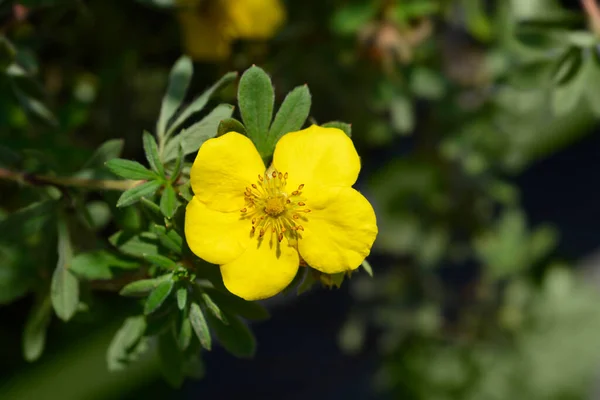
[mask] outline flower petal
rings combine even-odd
[[[280,244],[276,239],[265,236],[262,241],[252,240],[244,253],[238,258],[231,262],[221,266],[221,270],[225,286],[232,293],[247,300],[257,300],[272,297],[286,288],[296,275],[299,265],[299,258],[297,250],[289,245],[286,238]]]
[[[250,232],[251,226],[248,220],[241,219],[239,211],[229,212],[214,211],[196,197],[187,204],[185,219],[185,235],[189,247],[197,256],[211,263],[222,264],[232,261],[243,254],[250,240]]]
[[[314,125],[303,130],[286,134],[279,140],[276,146],[273,159],[273,165],[279,172],[289,172],[288,186],[293,190],[303,183],[306,196],[310,201],[310,193],[317,193],[328,187],[350,187],[356,182],[360,169],[360,160],[352,141],[344,132],[336,128],[327,128]]]
[[[301,256],[311,267],[326,273],[331,274],[356,269],[368,255],[377,234],[376,216],[371,205],[365,197],[353,188],[342,188],[334,199],[323,210],[315,210],[307,216],[307,221],[301,223],[304,229],[298,242],[298,248]]]
[[[244,207],[244,192],[246,187],[257,181],[259,174],[263,174],[265,169],[264,164],[258,152],[252,142],[247,137],[235,132],[230,132],[220,137],[207,140],[199,150],[191,170],[191,184],[195,195],[211,209],[219,211],[238,211]]]

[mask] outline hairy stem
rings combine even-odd
[[[38,175],[22,172],[18,172],[0,168],[0,179],[16,182],[29,184],[35,186],[53,186],[61,188],[66,187],[74,187],[92,190],[106,190],[125,191],[135,186],[141,182],[136,180],[99,180],[68,177],[58,177],[43,175]]]

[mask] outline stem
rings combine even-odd
[[[600,8],[596,2],[596,0],[581,0],[582,5],[585,11],[588,16],[592,31],[597,35],[600,36]]]
[[[106,190],[125,191],[134,187],[142,181],[132,180],[102,180],[86,179],[70,177],[58,177],[42,175],[36,175],[23,172],[17,172],[0,168],[0,179],[21,183],[29,184],[35,186],[53,186],[61,188],[66,187],[75,187],[93,190]]]

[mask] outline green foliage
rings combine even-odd
[[[270,143],[270,146],[274,146],[281,137],[287,133],[297,131],[301,129],[309,115],[311,104],[311,99],[310,92],[307,85],[303,85],[294,89],[286,96],[277,113],[269,130],[267,139]]]
[[[117,203],[117,207],[125,207],[133,204],[139,201],[144,198],[152,197],[160,188],[162,184],[160,181],[156,180],[151,180],[153,181],[145,182],[126,191],[121,195]]]
[[[80,279],[87,280],[104,280],[111,279],[116,275],[113,271],[138,269],[139,265],[138,261],[104,250],[96,250],[96,251],[80,253],[73,257],[70,266],[70,271]]]
[[[233,118],[226,118],[219,123],[217,136],[221,136],[227,133],[231,132],[235,132],[240,133],[246,135],[245,128],[242,123],[237,120]]]
[[[364,167],[357,187],[374,205],[380,230],[371,256],[355,272],[328,275],[303,266],[285,291],[282,308],[316,287],[348,287],[353,309],[338,333],[340,348],[362,359],[365,351],[381,368],[373,381],[393,398],[417,399],[510,399],[555,400],[585,398],[600,356],[598,297],[576,270],[555,262],[562,257],[558,230],[548,223],[531,226],[514,178],[538,160],[559,152],[591,132],[600,115],[599,23],[588,3],[547,0],[488,2],[473,0],[374,0],[286,2],[287,20],[271,48],[266,40],[237,40],[230,58],[217,66],[182,55],[168,71],[161,57],[181,50],[175,39],[185,12],[203,13],[205,8],[178,4],[171,0],[138,0],[144,7],[116,3],[30,0],[0,7],[3,21],[0,54],[0,304],[9,307],[4,323],[8,350],[14,329],[22,329],[22,358],[45,363],[44,347],[52,347],[51,356],[81,349],[69,342],[83,331],[107,327],[114,335],[105,355],[109,371],[122,371],[122,381],[148,380],[134,371],[157,362],[166,381],[174,387],[204,374],[203,353],[219,345],[236,357],[253,357],[257,346],[246,320],[261,321],[271,316],[263,305],[238,298],[225,289],[218,269],[195,257],[185,242],[184,209],[193,196],[189,174],[197,151],[209,139],[235,131],[252,139],[268,167],[277,141],[287,133],[328,118],[340,118],[320,125],[340,129],[353,138]],[[133,10],[137,21],[161,21],[161,36],[147,23],[131,24]],[[27,377],[28,368],[16,368],[9,352],[6,369]],[[68,375],[73,387],[87,379]],[[111,22],[100,24],[90,31],[89,19]],[[32,373],[36,383],[44,381],[40,369]],[[73,24],[60,24],[66,16],[75,16]],[[243,71],[236,91],[237,73],[227,68]],[[52,32],[52,47],[43,33]],[[237,110],[230,102],[237,92]],[[76,398],[104,396],[87,393]],[[283,102],[275,113],[275,100]]]
[[[192,62],[189,57],[184,56],[177,60],[170,72],[169,79],[169,84],[162,102],[156,130],[159,137],[164,137],[166,134],[168,122],[172,119],[175,113],[183,101],[192,78],[193,70]]]
[[[147,326],[145,320],[142,316],[128,317],[121,327],[116,333],[111,342],[108,348],[107,355],[107,363],[109,371],[117,371],[125,369],[128,364],[136,360],[146,349],[147,344],[142,338]]]
[[[52,305],[57,316],[64,321],[70,320],[76,312],[79,304],[79,283],[76,277],[72,274],[70,269],[72,264],[73,254],[73,250],[70,236],[66,221],[62,220],[58,220],[58,262],[53,274],[51,284],[51,295]]]
[[[287,94],[273,120],[273,113],[275,96],[270,77],[259,67],[253,66],[245,71],[240,80],[238,91],[238,101],[244,125],[235,120],[224,120],[219,127],[219,135],[232,131],[246,134],[252,140],[263,159],[269,164],[277,142],[281,137],[287,133],[300,130],[303,126],[310,112],[311,104],[311,95],[307,85],[297,87]]]
[[[336,128],[341,130],[345,133],[351,138],[352,134],[351,125],[349,124],[337,121],[333,121],[322,124],[323,127]]]
[[[211,350],[212,346],[212,340],[206,319],[199,305],[195,302],[190,304],[189,316],[189,320],[194,331],[203,348],[207,350]]]
[[[31,362],[37,360],[41,355],[45,347],[46,335],[46,331],[52,315],[52,305],[49,297],[47,295],[37,299],[30,312],[24,328],[22,341],[23,353],[25,359]]]
[[[270,156],[271,153],[267,139],[273,113],[274,103],[275,96],[271,80],[267,74],[260,67],[254,66],[245,71],[240,80],[238,92],[238,100],[241,114],[248,136],[255,144],[259,152],[263,158]]]
[[[148,179],[154,179],[157,177],[155,173],[149,170],[141,164],[137,162],[129,160],[121,159],[112,159],[105,164],[114,174],[127,179],[137,179],[141,180]]]
[[[174,285],[173,281],[169,279],[162,282],[157,285],[150,293],[145,303],[144,309],[144,313],[147,315],[155,311],[162,306],[165,301],[171,293]]]

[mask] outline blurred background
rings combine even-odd
[[[174,390],[161,378],[156,357],[148,356],[120,373],[108,373],[105,353],[111,338],[135,305],[104,287],[86,294],[88,309],[66,325],[55,318],[49,323],[44,354],[35,362],[24,361],[21,339],[38,288],[49,276],[43,265],[56,263],[56,251],[44,245],[54,233],[38,229],[35,235],[23,236],[18,228],[0,231],[0,399],[7,400],[262,398],[288,399],[543,400],[600,399],[600,191],[597,187],[600,146],[600,12],[597,0],[287,0],[0,0],[0,169],[69,176],[83,166],[100,144],[111,138],[125,139],[124,158],[143,160],[141,132],[154,126],[171,65],[183,53],[193,57],[195,70],[190,100],[227,73],[259,65],[272,76],[278,104],[290,89],[306,83],[312,94],[311,122],[338,120],[352,124],[353,139],[364,164],[357,186],[375,206],[380,232],[369,260],[375,277],[357,272],[338,289],[315,288],[298,296],[292,293],[265,302],[273,318],[251,325],[259,344],[253,360],[238,360],[219,348],[203,355],[204,374]],[[114,210],[117,193],[89,197],[103,235],[112,235],[115,226],[135,226],[140,221],[134,209]],[[0,180],[0,219],[35,199],[35,189]],[[235,103],[235,86],[223,90],[216,101]]]

